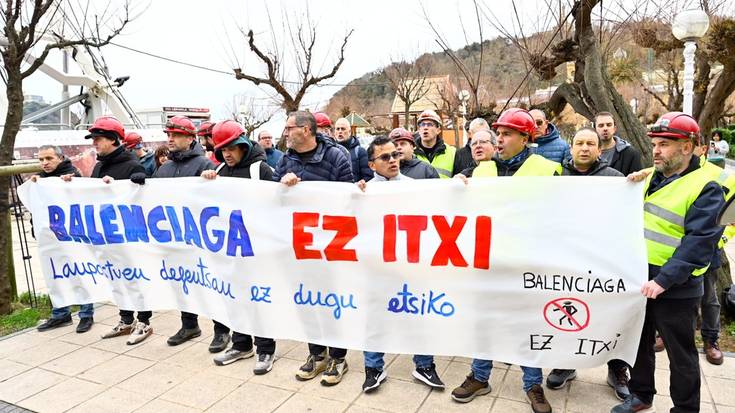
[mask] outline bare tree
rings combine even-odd
[[[432,69],[430,57],[423,59],[419,58],[413,64],[404,60],[390,64],[384,70],[384,74],[398,98],[404,103],[404,128],[410,129],[410,107],[415,103],[427,95],[433,85],[429,79]]]
[[[250,139],[254,139],[252,133],[257,129],[266,123],[271,120],[276,111],[268,105],[258,104],[255,98],[247,98],[242,95],[233,97],[232,106],[227,108],[232,118],[240,122]]]
[[[314,74],[315,66],[321,66],[325,59],[314,54],[317,40],[317,27],[311,20],[308,13],[302,18],[296,18],[292,25],[288,16],[284,14],[284,29],[288,30],[288,38],[291,44],[287,46],[293,55],[292,61],[286,63],[284,45],[278,45],[274,35],[271,39],[271,49],[267,50],[256,44],[255,35],[252,29],[248,30],[246,35],[244,29],[240,29],[243,35],[247,37],[249,49],[265,67],[265,77],[246,73],[241,67],[233,68],[236,78],[247,80],[257,85],[266,85],[274,89],[281,99],[282,107],[288,112],[299,110],[301,102],[309,88],[335,76],[344,61],[344,55],[347,43],[354,30],[349,30],[343,39],[337,61],[330,70],[322,74]],[[294,67],[297,71],[297,80],[288,80],[284,64],[288,67]],[[274,34],[276,30],[269,13],[270,32]]]
[[[15,139],[21,125],[23,113],[23,81],[39,69],[52,50],[81,45],[92,47],[100,47],[107,44],[131,21],[127,2],[118,18],[108,8],[100,15],[88,18],[84,8],[56,0],[7,0],[1,13],[4,39],[0,37],[6,45],[0,45],[0,54],[5,72],[6,94],[8,105],[0,147],[0,165],[7,165],[11,163]],[[12,241],[9,214],[9,198],[10,176],[0,176],[0,251],[8,251],[8,247]],[[12,296],[10,284],[9,263],[13,256],[0,258],[0,314],[6,314],[12,311],[11,304]],[[29,54],[36,46],[45,44],[36,57]]]

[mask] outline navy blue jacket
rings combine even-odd
[[[725,228],[718,225],[717,220],[718,214],[724,204],[724,195],[722,187],[714,181],[707,184],[698,197],[686,213],[684,222],[685,234],[671,258],[661,267],[649,264],[649,280],[653,280],[666,290],[658,298],[694,298],[703,296],[703,276],[692,276],[691,273],[696,269],[705,267],[710,261],[717,248],[717,244]],[[682,174],[666,178],[662,174],[655,172],[649,185],[648,194],[651,194],[677,179],[699,168],[699,158],[692,156],[689,166]]]
[[[291,149],[286,152],[277,165],[273,176],[274,181],[279,182],[283,176],[290,172],[293,173],[303,181],[330,181],[353,182],[353,178],[351,164],[337,145],[333,142],[320,136],[316,137],[317,145],[316,150],[311,159],[304,163],[297,153]]]
[[[267,148],[269,149],[265,149],[266,158],[266,162],[271,168],[275,168],[277,164],[283,156],[283,152],[275,148]]]
[[[538,144],[535,153],[549,160],[562,164],[564,160],[571,158],[570,148],[568,143],[561,139],[558,130],[555,125],[548,123],[547,134],[536,139],[535,143]]]
[[[373,171],[369,168],[367,151],[361,147],[358,139],[353,136],[343,142],[339,142],[339,144],[346,148],[349,152],[351,160],[353,178],[355,183],[361,180],[368,181],[374,177]]]

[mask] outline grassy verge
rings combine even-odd
[[[51,314],[51,303],[48,295],[41,295],[37,297],[38,301],[38,305],[35,309],[30,306],[30,295],[26,292],[21,295],[18,302],[13,303],[14,311],[7,315],[0,316],[0,336],[4,336],[31,327],[36,326],[40,320],[49,318]]]

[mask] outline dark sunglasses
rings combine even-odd
[[[370,160],[374,162],[377,158],[378,159],[384,162],[388,162],[392,159],[399,159],[401,155],[402,154],[397,151],[395,151],[391,153],[390,154],[386,153],[374,158],[370,159]]]

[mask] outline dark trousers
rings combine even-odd
[[[234,331],[232,335],[232,348],[239,351],[244,351],[246,352],[251,350],[253,346],[253,339],[250,335],[241,333]],[[276,348],[276,341],[270,338],[264,338],[255,336],[254,343],[256,347],[256,354],[265,354],[274,355]]]
[[[119,314],[122,321],[127,324],[132,324],[134,320],[134,311],[124,310],[119,310]],[[139,311],[137,317],[138,321],[148,325],[150,324],[150,319],[152,316],[152,311]]]
[[[698,353],[694,339],[694,327],[700,298],[674,299],[659,299],[647,301],[645,318],[635,364],[631,370],[630,391],[645,403],[652,404],[654,395],[656,393],[654,376],[655,368],[655,352],[653,348],[657,330],[664,341],[670,363],[670,393],[674,406],[671,413],[699,412],[700,402],[700,374]]]
[[[613,359],[613,360],[608,361],[607,365],[610,370],[618,370],[629,367],[627,363],[625,361],[617,359]]]
[[[329,347],[328,352],[329,357],[335,359],[344,359],[346,355],[347,351],[346,349],[337,348],[333,347]],[[316,356],[321,355],[327,348],[326,346],[310,343],[308,345],[310,354]]]
[[[191,329],[198,328],[198,315],[196,314],[181,311],[181,317],[182,327],[185,329]],[[215,320],[213,320],[214,324],[214,334],[224,334],[229,333],[229,328]]]
[[[719,268],[714,270],[710,269],[703,275],[704,279],[704,295],[701,300],[701,335],[703,340],[712,343],[717,342],[719,338],[720,324],[720,305],[716,291],[717,279],[720,272]]]

